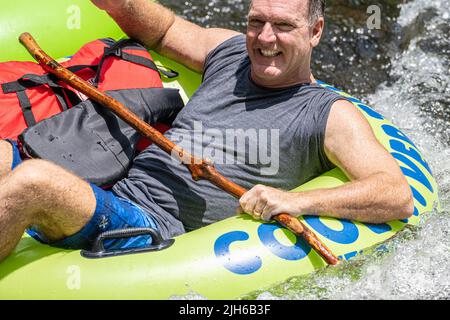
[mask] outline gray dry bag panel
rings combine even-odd
[[[136,152],[136,146],[141,137],[134,129],[106,108],[90,100],[86,100],[70,109],[42,121],[24,131],[19,137],[23,152],[33,158],[47,159],[73,172],[80,177],[99,186],[104,187],[110,186],[125,176]],[[106,92],[107,94],[121,102],[144,121],[151,124],[162,123],[170,125],[184,105],[177,89],[155,88],[147,88],[145,89],[129,89]]]

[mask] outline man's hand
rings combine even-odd
[[[300,204],[300,197],[299,193],[293,193],[262,185],[257,185],[243,195],[239,201],[240,206],[237,210],[238,214],[246,213],[251,215],[258,220],[270,221],[272,217],[281,213],[287,213],[294,216],[299,216],[302,212]]]
[[[104,10],[108,12],[111,12],[119,10],[125,7],[129,0],[91,0],[93,4],[97,6],[100,9]]]

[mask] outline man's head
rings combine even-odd
[[[257,84],[268,87],[285,87],[309,81],[310,77],[310,65],[312,49],[318,45],[323,29],[325,0],[253,0],[251,4],[248,18],[247,41],[247,46],[252,65],[252,78]]]

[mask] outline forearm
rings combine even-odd
[[[379,173],[364,179],[351,182],[337,188],[316,190],[298,193],[299,214],[310,215],[328,216],[345,219],[371,223],[382,223],[394,220],[407,218],[412,214],[413,210],[412,194],[405,181],[395,181],[389,176],[383,173]]]
[[[122,7],[111,10],[106,10],[109,14],[129,37],[136,39],[142,42],[150,48],[157,50],[162,40],[169,29],[175,21],[175,14],[170,10],[150,0],[135,0],[133,1],[125,1]]]

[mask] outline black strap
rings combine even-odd
[[[104,49],[104,53],[99,63],[95,78],[94,77],[93,85],[97,87],[100,80],[101,71],[103,67],[103,65],[106,59],[107,58],[111,55],[117,55],[115,50],[119,50],[122,46],[126,46],[129,42],[130,39],[123,39],[117,42],[116,42],[110,46],[105,47]],[[140,45],[137,42],[136,45]],[[106,42],[103,43],[107,44]]]
[[[111,46],[104,48],[104,54],[100,62],[98,67],[96,76],[94,80],[94,85],[97,86],[100,80],[100,75],[104,62],[108,57],[113,55],[118,57],[125,61],[131,62],[137,64],[147,67],[158,72],[162,74],[168,78],[173,78],[178,77],[179,73],[166,67],[158,66],[154,63],[151,59],[136,55],[131,54],[123,51],[123,48],[129,46],[133,46],[139,49],[146,50],[144,46],[138,42],[134,40],[130,39],[122,39],[115,43]]]
[[[178,72],[175,71],[166,67],[158,65],[158,66],[151,60],[150,59],[135,55],[124,52],[122,51],[124,50],[119,49],[116,55],[126,61],[132,62],[141,65],[145,66],[158,72],[162,74],[168,78],[174,78],[178,76]]]
[[[28,127],[34,126],[37,122],[32,111],[32,106],[30,101],[27,95],[25,90],[21,90],[16,92],[23,115],[26,123]],[[50,88],[53,92],[59,103],[62,109],[63,110],[67,110],[68,106],[64,98],[64,89],[59,86],[50,86]]]
[[[2,84],[2,89],[5,94],[14,93],[38,86],[47,84],[54,87],[59,86],[57,83],[57,79],[54,75],[50,74],[39,75],[33,74],[26,74],[20,78],[16,81],[11,82]],[[73,72],[78,72],[84,69],[89,68],[96,72],[98,66],[82,65],[73,66],[66,68]]]
[[[74,91],[70,90],[63,89],[63,93],[65,94],[65,100],[69,102],[71,106],[74,106],[83,101],[81,99]]]
[[[26,123],[28,127],[32,126],[36,124],[36,121],[31,109],[31,104],[29,99],[25,91],[19,91],[18,90],[17,95],[22,112]]]
[[[34,74],[26,74],[16,81],[2,84],[2,89],[5,94],[12,93],[16,93],[18,98],[21,109],[26,123],[28,127],[35,125],[37,122],[31,109],[32,108],[31,103],[27,95],[25,90],[42,85],[48,85],[55,95],[63,111],[68,109],[68,104],[65,99],[66,95],[72,105],[78,104],[81,100],[70,90],[66,90],[56,82],[56,77],[51,74],[38,75]],[[78,72],[84,69],[89,68],[95,71],[98,66],[82,65],[68,67],[68,69],[73,72]]]
[[[54,87],[50,86],[51,91],[52,90],[56,97],[63,111],[67,110],[68,109],[68,105],[65,99],[65,96],[64,91],[66,90],[61,87]]]
[[[46,84],[56,86],[58,85],[54,82],[49,74],[42,75],[30,74],[26,74],[20,78],[16,81],[11,82],[2,84],[2,89],[5,94],[12,93],[16,93],[21,91],[25,91],[27,89]]]
[[[98,67],[98,65],[74,65],[76,66],[71,66],[67,68],[69,70],[74,73],[81,71],[81,70],[89,68],[90,69],[94,71],[96,71]]]
[[[122,48],[118,48],[113,54],[119,57],[123,60],[137,64],[147,67],[153,70],[158,72],[158,69],[156,65],[152,60],[136,55],[130,54],[120,49]]]
[[[179,73],[176,71],[165,66],[157,65],[158,71],[165,76],[170,79],[175,78],[179,76]]]

